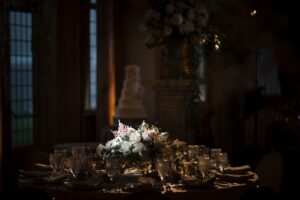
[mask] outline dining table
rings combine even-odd
[[[18,185],[20,188],[27,187],[34,187],[42,190],[49,194],[54,200],[93,200],[97,199],[106,200],[125,200],[130,195],[136,192],[147,191],[159,192],[160,193],[167,196],[170,200],[182,200],[193,199],[210,200],[221,199],[236,200],[246,192],[258,186],[259,184],[259,178],[257,174],[251,171],[252,176],[248,180],[235,179],[238,181],[232,180],[223,180],[219,177],[213,177],[208,184],[204,184],[188,185],[177,183],[165,185],[155,184],[150,185],[152,178],[148,179],[150,177],[134,176],[122,176],[121,180],[132,179],[135,183],[139,181],[144,183],[148,181],[143,187],[139,187],[127,185],[126,187],[120,185],[120,183],[108,183],[101,177],[90,177],[89,180],[82,181],[75,185],[70,182],[66,181],[65,176],[62,176],[63,180],[54,182],[46,181],[42,182],[35,179],[25,179],[19,178]],[[87,187],[88,184],[91,187]]]

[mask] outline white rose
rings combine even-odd
[[[133,132],[137,132],[136,131],[134,128],[130,127],[128,129],[128,133],[129,135],[133,133]]]
[[[107,142],[105,146],[107,147],[105,148],[110,148],[112,145],[113,141],[111,140]]]
[[[125,155],[131,154],[130,153],[130,147],[134,144],[131,142],[124,141],[123,143],[122,141],[120,148],[120,152],[121,152]]]
[[[107,142],[105,146],[107,147],[105,148],[112,148],[120,144],[121,140],[121,138],[122,137],[118,136],[117,137]]]
[[[135,146],[134,147],[132,151],[134,153],[139,153],[140,156],[142,156],[142,153],[145,149],[146,151],[146,146],[142,143],[137,143],[133,145]]]
[[[129,139],[130,141],[136,143],[140,142],[141,138],[140,134],[136,131],[135,131],[131,133],[130,132]]]
[[[142,139],[145,141],[150,141],[151,139],[148,133],[149,132],[143,132],[142,135]]]
[[[153,135],[156,134],[156,131],[152,130],[148,130],[142,133],[142,139],[145,141],[150,141],[151,140]]]

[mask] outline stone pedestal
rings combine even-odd
[[[162,130],[162,131],[166,131],[170,133],[171,138],[176,138],[190,143],[193,139],[189,133],[189,129],[187,111],[188,95],[190,91],[190,86],[191,82],[188,80],[158,80],[154,83],[155,99],[156,104],[155,107],[155,120],[157,124]]]

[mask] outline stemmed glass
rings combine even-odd
[[[156,166],[158,173],[162,182],[163,186],[166,186],[166,183],[169,176],[170,170],[170,163],[168,159],[157,159]]]
[[[203,180],[206,178],[206,175],[211,166],[210,160],[209,157],[205,156],[201,156],[200,158],[199,156],[198,163],[198,167],[202,176]]]
[[[52,169],[52,174],[55,174],[57,170],[56,169],[56,165],[55,154],[54,153],[50,153],[49,156],[49,162],[50,166]]]
[[[217,169],[217,155],[221,153],[222,152],[221,148],[212,148],[210,151],[211,164],[214,169]]]
[[[67,166],[74,179],[76,179],[78,176],[81,170],[82,166],[81,160],[79,158],[73,157],[69,157],[71,158],[68,158],[67,162]]]
[[[65,166],[66,156],[66,152],[64,151],[59,151],[55,150],[55,153],[50,153],[49,156],[49,163],[52,169],[52,175],[62,174]]]
[[[199,146],[197,145],[188,145],[188,152],[190,160],[196,160],[197,157],[199,153]]]
[[[183,176],[183,180],[187,181],[191,181],[196,179],[197,173],[197,161],[184,161],[183,164],[184,172]]]
[[[119,159],[117,158],[109,158],[107,159],[106,160],[106,172],[111,182],[114,182],[116,178],[120,175],[121,168],[121,164]]]
[[[217,166],[221,173],[223,173],[225,167],[227,167],[229,163],[228,161],[228,157],[227,153],[224,152],[222,153],[217,154]]]
[[[73,146],[72,149],[72,153],[73,157],[85,157],[85,147],[83,146]]]

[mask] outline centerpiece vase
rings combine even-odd
[[[198,65],[197,66],[198,61],[197,54],[197,46],[194,44],[185,39],[172,39],[168,41],[167,41],[164,47],[164,63],[167,69],[166,75],[165,76],[169,79],[190,79],[195,75]]]

